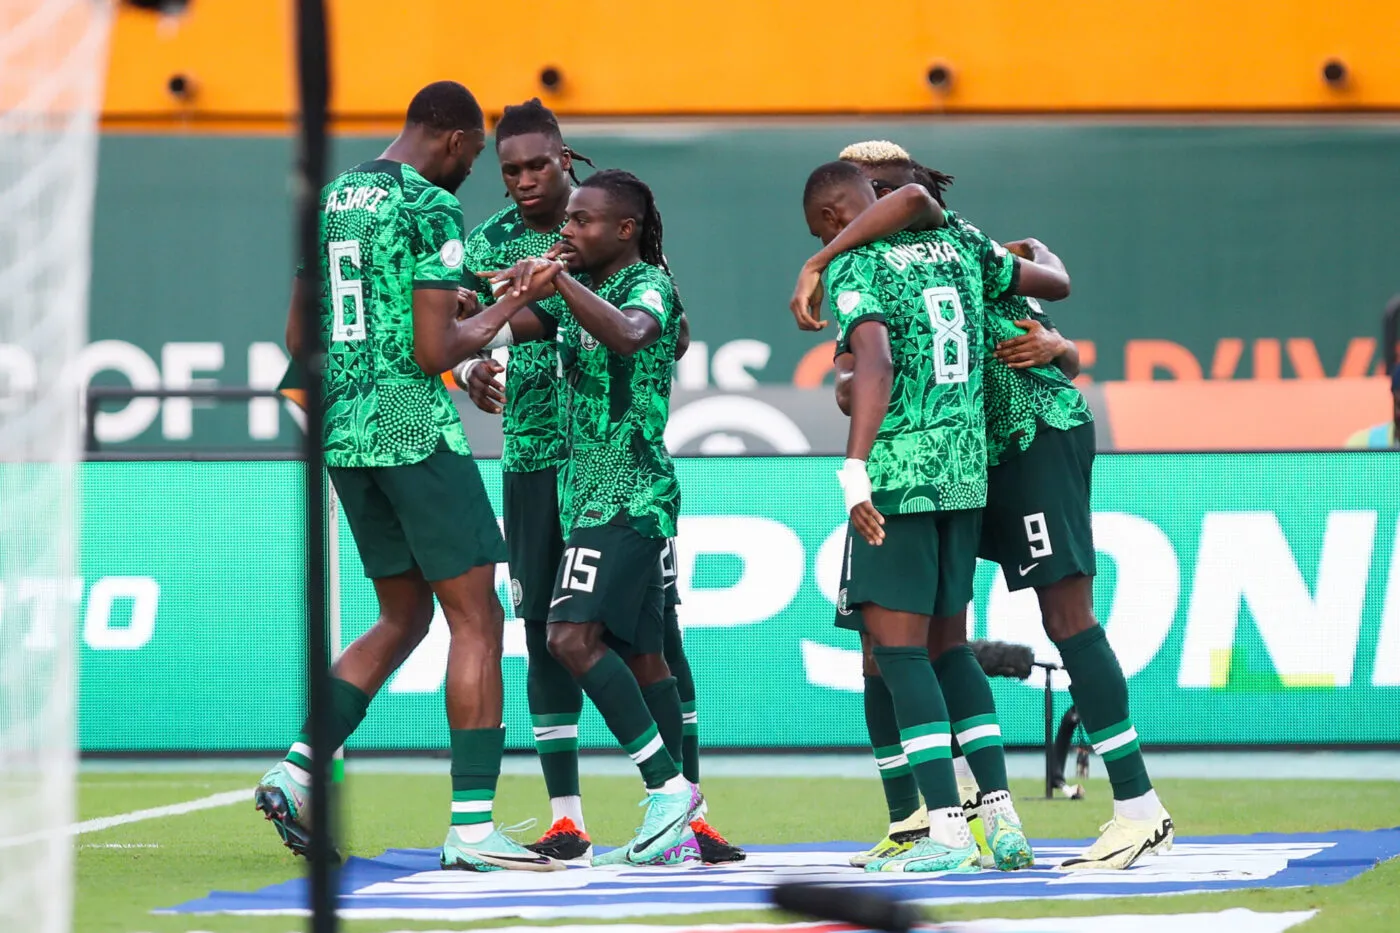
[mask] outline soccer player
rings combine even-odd
[[[579,778],[577,726],[583,703],[582,690],[546,648],[546,621],[554,578],[564,549],[558,512],[557,465],[565,456],[557,345],[552,341],[521,341],[512,345],[503,387],[494,380],[502,368],[494,361],[471,358],[456,369],[453,375],[481,410],[502,414],[504,514],[516,615],[524,620],[528,655],[527,691],[537,748],[552,810],[552,825],[530,849],[561,860],[589,859],[592,853],[584,819]],[[467,242],[467,267],[473,270],[501,270],[524,258],[543,256],[559,242],[574,178],[572,161],[580,156],[565,144],[555,115],[536,98],[521,105],[507,107],[495,130],[497,154],[507,192],[514,203],[474,229]],[[688,780],[699,783],[699,745],[694,683],[684,649],[676,612],[675,564],[673,559],[666,563],[665,658],[677,681],[685,718],[683,769]],[[692,822],[704,861],[713,863],[743,860],[745,854],[700,817]],[[566,309],[557,294],[539,304],[556,321]],[[477,291],[486,305],[494,301],[488,282],[477,280]],[[688,337],[684,316],[677,358],[683,356]]]
[[[502,469],[505,536],[511,574],[511,596],[517,616],[524,620],[528,655],[527,694],[537,750],[552,810],[552,827],[530,849],[566,861],[591,858],[592,849],[583,818],[578,769],[577,728],[583,701],[582,690],[546,648],[545,624],[553,583],[564,548],[559,522],[557,468],[564,453],[558,355],[554,341],[521,341],[512,345],[505,372],[505,391],[500,400],[477,405],[502,414]],[[506,108],[495,130],[496,151],[511,204],[476,227],[466,239],[467,270],[500,270],[528,257],[542,256],[560,241],[577,155],[564,143],[555,115],[537,99]],[[500,372],[499,363],[474,357],[453,370],[458,384],[466,389],[473,371]],[[562,317],[563,303],[556,293],[538,303],[554,321]],[[489,284],[477,278],[474,286],[484,306],[496,302]]]
[[[566,544],[549,609],[547,639],[549,649],[575,678],[639,768],[649,795],[642,827],[631,843],[595,860],[594,864],[676,864],[700,858],[692,822],[703,803],[697,788],[683,776],[676,763],[683,755],[684,718],[677,686],[664,658],[662,558],[668,539],[675,536],[680,490],[664,439],[681,310],[663,255],[661,218],[649,187],[629,173],[610,169],[588,177],[570,198],[563,236],[569,268],[585,273],[595,287],[591,291],[554,259],[527,260],[497,278],[511,289],[534,289],[541,280],[552,282],[570,312],[558,323],[563,367],[568,388],[568,460],[559,503]],[[525,311],[511,322],[517,339],[538,339],[549,331],[542,315]]]
[[[970,601],[981,506],[985,503],[985,444],[979,374],[983,291],[997,295],[1012,285],[1017,265],[1007,253],[996,256],[991,241],[936,231],[905,233],[835,256],[825,271],[825,293],[839,324],[838,345],[854,355],[850,389],[851,426],[840,479],[850,520],[838,608],[860,608],[874,658],[893,700],[901,747],[929,811],[929,832],[906,850],[869,860],[866,871],[976,871],[980,860],[962,808],[952,767],[948,715],[927,650],[930,617],[953,615]],[[818,167],[807,180],[803,206],[810,231],[827,245],[876,198],[871,186],[852,163],[834,162]],[[1023,862],[1032,858],[1022,836]]]
[[[1071,681],[1070,690],[1096,751],[1103,760],[1114,792],[1114,816],[1087,852],[1060,865],[1067,870],[1127,869],[1145,854],[1171,849],[1175,827],[1152,786],[1129,713],[1126,680],[1102,629],[1094,619],[1092,583],[1096,568],[1090,505],[1090,482],[1095,448],[1091,409],[1071,380],[1078,370],[1078,351],[1060,335],[1037,301],[1010,295],[988,302],[988,337],[984,381],[990,465],[988,495],[979,555],[1000,564],[1009,590],[1035,587],[1046,632],[1058,648]],[[906,155],[862,164],[877,189],[905,186],[851,228],[852,243],[881,236],[886,230],[927,223],[943,215],[951,226],[976,229],[942,204],[949,176],[924,171]],[[946,626],[934,634],[934,651],[965,651],[966,624]],[[1012,245],[1061,271],[1064,266],[1036,240]]]
[[[427,634],[436,595],[451,631],[446,693],[452,757],[451,826],[441,852],[442,866],[477,871],[559,869],[561,863],[525,849],[493,826],[492,810],[503,750],[501,666],[503,612],[494,592],[494,564],[505,557],[503,542],[459,419],[439,375],[486,344],[509,315],[543,293],[525,291],[485,312],[465,319],[458,295],[464,258],[462,210],[454,194],[484,146],[483,114],[472,94],[459,83],[445,81],[427,85],[412,99],[402,131],[381,156],[338,175],[321,193],[321,332],[304,334],[300,319],[305,285],[297,278],[288,314],[287,345],[294,359],[325,351],[325,459],[368,577],[373,581],[380,611],[374,626],[345,650],[332,671],[333,722],[329,749],[311,749],[306,725],[285,758],[265,774],[255,792],[255,803],[293,852],[306,854],[308,772],[312,754],[328,754],[343,743],[362,721],[372,697]]]

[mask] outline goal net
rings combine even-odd
[[[0,4],[0,931],[66,932],[70,924],[75,765],[75,618],[82,596],[77,520],[78,512],[76,461],[80,458],[80,392],[73,364],[86,340],[92,206],[96,171],[97,128],[113,5],[105,0],[3,0]]]

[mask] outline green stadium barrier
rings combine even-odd
[[[1095,476],[1096,538],[1101,554],[1096,606],[1130,679],[1134,722],[1148,745],[1393,744],[1400,736],[1400,455],[1359,451],[1291,454],[1120,454],[1100,457]],[[3,596],[3,624],[41,626],[43,599],[80,599],[80,745],[84,752],[230,752],[280,749],[303,718],[299,464],[284,462],[126,462],[83,466],[83,577],[77,581],[25,581]],[[686,459],[677,462],[684,491],[680,564],[687,649],[698,681],[701,734],[707,746],[746,748],[860,747],[865,742],[855,639],[831,626],[842,539],[836,457]],[[441,623],[380,695],[348,749],[446,749],[442,688],[447,637]],[[972,612],[976,636],[1026,643],[1049,657],[1032,594],[1008,595],[997,571],[981,565]],[[1042,681],[993,682],[1008,744],[1039,745],[1043,735]],[[506,719],[510,748],[530,748],[521,625],[507,624]],[[348,530],[342,527],[343,616],[347,640],[367,628],[376,612],[371,587],[361,574]],[[580,728],[585,747],[610,747],[611,741],[590,708]],[[499,508],[500,478],[496,462],[481,463],[488,490]],[[509,583],[503,568],[497,582],[504,602]]]

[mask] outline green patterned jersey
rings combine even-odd
[[[629,357],[610,352],[568,314],[560,324],[560,344],[568,396],[567,466],[561,488],[561,521],[566,537],[574,528],[604,525],[619,517],[641,534],[654,539],[675,536],[681,490],[664,439],[681,313],[670,276],[658,267],[639,262],[622,269],[595,287],[596,293],[619,309],[640,309],[654,316],[662,329],[660,339]]]
[[[838,352],[847,349],[851,329],[865,321],[881,321],[888,330],[893,370],[889,407],[867,461],[874,507],[885,515],[984,507],[986,500],[987,458],[981,386],[984,295],[999,295],[1012,286],[1015,276],[1014,258],[984,236],[942,228],[930,231],[906,231],[838,256],[825,271],[824,290],[838,324]]]
[[[426,180],[407,164],[375,159],[342,173],[323,189],[321,201],[321,343],[327,350],[325,369],[325,458],[333,467],[381,467],[414,464],[427,458],[442,444],[463,455],[471,452],[458,414],[439,375],[425,373],[414,359],[413,298],[415,289],[455,289],[460,285],[464,255],[462,211],[456,197]]]
[[[502,415],[503,440],[502,469],[509,472],[526,472],[556,467],[563,452],[563,431],[558,373],[559,357],[555,341],[520,342],[510,348],[505,377],[505,403]],[[522,259],[541,256],[559,241],[559,229],[539,233],[527,226],[513,203],[475,228],[466,242],[466,266],[471,272],[505,269]],[[539,306],[557,320],[562,319],[567,308],[557,294],[539,302]],[[495,302],[489,284],[476,278],[475,288],[483,305]]]
[[[1016,370],[992,356],[997,344],[1026,333],[1013,322],[1019,320],[1035,319],[1048,329],[1054,329],[1054,322],[1035,299],[1008,294],[986,303],[987,320],[983,380],[989,463],[994,466],[1027,449],[1033,441],[1040,424],[1053,429],[1067,430],[1093,421],[1093,414],[1083,395],[1068,377],[1055,365]],[[977,232],[975,227],[954,213],[948,212],[950,226]]]

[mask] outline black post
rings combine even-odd
[[[1054,703],[1052,679],[1052,668],[1047,665],[1044,669],[1045,678],[1044,701],[1045,773],[1045,799],[1054,799],[1054,780],[1055,763],[1054,756]]]
[[[311,787],[311,836],[308,857],[312,933],[335,933],[336,878],[329,772],[333,750],[330,737],[330,673],[328,665],[326,602],[326,545],[323,434],[324,412],[322,382],[324,355],[319,343],[321,278],[319,219],[319,198],[325,177],[329,75],[324,0],[297,0],[298,67],[301,115],[298,191],[299,254],[303,271],[302,332],[311,351],[297,361],[306,393],[306,427],[304,453],[306,559],[305,579],[308,691],[308,712],[312,750]]]

